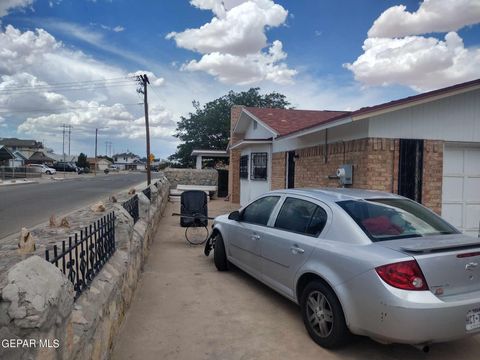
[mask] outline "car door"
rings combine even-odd
[[[329,218],[330,209],[325,205],[307,198],[287,196],[281,206],[269,231],[261,234],[261,263],[262,279],[272,287],[290,297],[294,297],[294,284],[295,274],[306,261],[319,241],[319,236],[324,229]]]
[[[248,272],[256,274],[260,276],[260,235],[266,227],[275,208],[280,199],[280,196],[266,196],[256,200],[244,208],[241,212],[239,221],[232,221],[229,228],[228,247],[229,260],[241,267]]]

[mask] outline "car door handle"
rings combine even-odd
[[[297,246],[294,246],[290,247],[290,249],[293,254],[302,254],[306,251],[304,249],[300,248]]]
[[[257,234],[255,234],[251,236],[251,239],[254,240],[259,240],[260,238],[261,237]]]

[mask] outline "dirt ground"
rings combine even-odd
[[[203,246],[193,247],[186,244],[184,237],[184,229],[179,226],[179,218],[170,216],[171,212],[178,212],[179,204],[169,204],[153,244],[132,305],[128,312],[112,354],[112,359],[217,359],[221,360],[236,359],[370,359],[478,359],[480,350],[480,336],[453,342],[434,345],[427,355],[410,346],[402,345],[382,345],[363,337],[356,337],[352,344],[341,350],[327,351],[316,345],[309,337],[303,325],[297,306],[238,269],[222,273],[216,271],[211,254],[208,258],[203,255]],[[210,216],[225,213],[236,208],[221,199],[209,203]]]

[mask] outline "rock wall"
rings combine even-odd
[[[152,240],[168,199],[169,185],[167,178],[161,178],[157,185],[151,185],[151,203],[143,193],[138,192],[140,218],[134,226],[133,220],[120,204],[132,195],[121,194],[113,208],[116,214],[115,233],[117,250],[94,279],[89,287],[74,303],[74,291],[71,283],[58,268],[36,255],[31,256],[17,263],[9,269],[5,276],[0,277],[0,359],[107,359],[115,336],[130,304]]]
[[[170,188],[175,188],[179,185],[195,185],[218,186],[218,174],[217,170],[213,169],[182,169],[168,168],[163,171],[170,184]]]

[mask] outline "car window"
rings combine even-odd
[[[376,199],[372,200],[352,200],[337,202],[357,223],[372,241],[380,241],[427,236],[429,235],[450,234],[458,233],[459,232],[438,216],[424,208],[416,202],[406,199]]]
[[[293,198],[287,198],[283,204],[275,223],[275,227],[284,230],[315,236],[319,234],[323,229],[326,223],[327,215],[324,209],[313,203],[301,199]]]
[[[280,198],[279,196],[269,196],[258,199],[246,207],[242,212],[242,221],[255,224],[262,225],[267,225],[268,221],[273,210],[275,206],[278,202]]]

